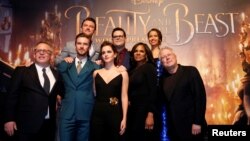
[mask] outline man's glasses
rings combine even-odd
[[[34,49],[35,53],[39,53],[52,54],[52,51],[51,50],[41,49],[35,49],[35,51]]]
[[[124,37],[124,35],[119,35],[111,37],[114,39],[118,39],[119,37],[119,39]]]

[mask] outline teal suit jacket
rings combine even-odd
[[[93,77],[92,75],[93,71],[99,68],[99,66],[94,63],[90,60],[88,59],[84,66],[79,74],[77,74],[76,65],[75,67],[75,62],[71,63],[67,63],[64,61],[60,63],[59,64],[57,68],[58,70],[61,74],[63,78],[65,89],[65,93],[62,100],[62,105],[60,114],[60,118],[65,119],[73,119],[73,115],[77,120],[90,120],[91,115],[94,102],[93,85]]]

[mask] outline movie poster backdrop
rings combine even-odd
[[[98,45],[105,40],[111,40],[111,32],[114,27],[121,27],[127,32],[127,39],[126,48],[130,49],[136,43],[141,41],[147,43],[147,32],[152,28],[159,28],[163,34],[163,42],[162,46],[168,46],[172,48],[176,51],[179,63],[186,65],[192,65],[197,67],[201,74],[206,88],[207,96],[207,104],[206,117],[208,124],[219,125],[232,124],[235,114],[237,108],[240,103],[240,99],[237,94],[238,90],[241,85],[241,80],[246,73],[242,70],[240,55],[244,47],[248,47],[248,36],[250,25],[250,4],[248,0],[52,0],[0,0],[0,50],[1,60],[14,67],[24,64],[32,60],[32,48],[37,41],[44,39],[52,41],[58,54],[63,47],[70,41],[73,41],[76,34],[80,32],[80,24],[83,19],[89,16],[96,18],[97,26],[93,41]]]

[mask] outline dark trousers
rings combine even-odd
[[[39,133],[26,133],[18,132],[18,141],[55,141],[55,128],[54,123],[50,120],[45,120],[41,128],[38,132]]]

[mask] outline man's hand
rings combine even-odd
[[[13,136],[14,135],[14,131],[17,130],[16,122],[12,121],[8,122],[7,121],[4,125],[4,129],[6,133],[10,136]]]
[[[68,63],[72,63],[74,60],[74,58],[70,57],[66,57],[65,56],[64,61]]]
[[[61,106],[61,101],[62,99],[60,95],[57,95],[56,106],[56,112]]]
[[[201,126],[196,124],[192,124],[192,133],[193,135],[197,135],[201,133]]]
[[[94,62],[98,65],[103,65],[103,64],[102,60],[97,60]]]
[[[126,67],[122,65],[118,66],[117,67],[119,71],[120,72],[127,71]]]

